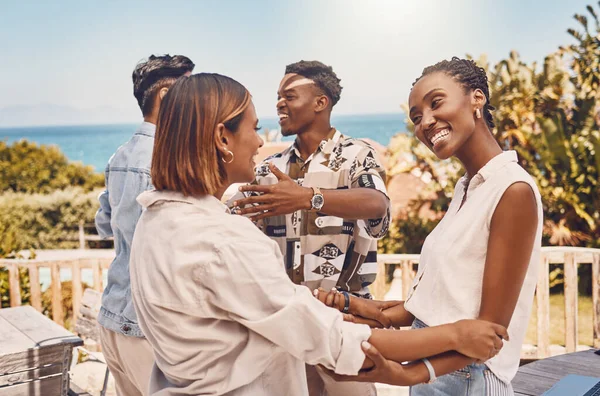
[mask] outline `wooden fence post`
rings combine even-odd
[[[72,266],[72,291],[73,313],[73,318],[76,322],[79,312],[83,293],[81,280],[81,276],[80,259],[78,259],[73,261]]]
[[[549,316],[550,312],[549,295],[549,260],[546,254],[542,254],[541,257],[536,290],[537,314],[537,358],[542,359],[550,356],[550,321]]]
[[[103,291],[103,287],[102,282],[103,282],[102,275],[103,274],[102,267],[98,259],[94,259],[93,262],[92,268],[93,272],[94,290],[101,292]]]
[[[9,282],[10,294],[10,307],[16,307],[21,305],[20,283],[19,268],[18,263],[13,263],[8,266]]]
[[[378,260],[377,265],[377,273],[375,281],[370,285],[370,291],[373,296],[375,300],[382,300],[384,296],[384,293],[386,281],[386,265],[384,261]]]
[[[577,265],[574,253],[565,253],[564,269],[565,311],[565,344],[567,353],[575,352],[578,344],[578,325],[577,321],[578,303],[578,288]]]
[[[81,220],[79,222],[78,232],[79,236],[79,247],[80,249],[84,249],[86,248],[85,233],[84,226],[84,222],[85,221]]]
[[[41,287],[39,273],[39,268],[37,264],[30,264],[28,267],[29,272],[31,304],[37,311],[42,312],[41,293]]]
[[[52,309],[53,321],[58,324],[64,326],[63,312],[62,301],[62,287],[60,277],[60,269],[61,267],[60,262],[53,262],[51,265],[51,279],[52,301]]]
[[[406,300],[408,293],[411,288],[412,282],[412,260],[404,260],[401,262],[402,274],[402,292],[403,300]]]
[[[593,320],[593,344],[594,348],[600,348],[600,253],[593,254],[592,267],[592,298]]]

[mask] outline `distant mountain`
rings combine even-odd
[[[133,123],[138,122],[140,118],[139,110],[136,108],[130,109],[119,109],[108,106],[104,106],[90,109],[82,109],[69,106],[50,104],[39,104],[37,105],[17,105],[0,108],[0,127],[27,126],[54,125],[73,125],[106,124]]]

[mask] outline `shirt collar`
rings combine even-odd
[[[138,128],[136,132],[136,134],[140,134],[152,137],[154,137],[156,129],[156,125],[155,124],[144,121]]]
[[[199,197],[193,196],[185,196],[180,192],[161,190],[163,191],[151,190],[142,193],[137,198],[138,203],[145,209],[159,202],[176,202],[187,203],[209,211],[230,213],[230,212],[226,205],[213,196],[208,194]]]
[[[505,151],[491,159],[486,165],[480,169],[478,173],[486,180],[488,179],[495,173],[506,165],[512,162],[518,162],[518,157],[516,151],[512,150],[508,150],[510,151]]]
[[[483,182],[488,179],[499,170],[509,163],[518,161],[518,157],[516,151],[512,150],[504,151],[494,157],[490,160],[478,171],[477,175],[483,178]],[[470,176],[466,174],[464,179],[469,180]]]
[[[326,155],[331,154],[334,148],[339,141],[342,135],[336,128],[333,128],[333,133],[331,133],[324,139],[320,142],[315,153],[311,154],[310,159],[314,155],[321,151]],[[301,156],[297,144],[297,140],[295,140],[292,146],[292,152],[297,158],[301,158]]]

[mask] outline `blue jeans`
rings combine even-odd
[[[495,396],[499,395],[504,396],[512,396],[514,393],[512,386],[501,381],[488,369],[486,365],[473,363],[464,368],[440,377],[433,384],[422,384],[410,387],[410,396],[428,396],[432,395],[441,396]],[[413,323],[412,328],[423,328],[428,326],[416,318]]]

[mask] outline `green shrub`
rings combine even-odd
[[[409,212],[405,217],[399,218],[392,221],[389,228],[388,234],[378,241],[378,251],[390,254],[417,254],[421,252],[421,249],[426,237],[437,225],[438,221],[421,217],[415,212]]]
[[[63,190],[57,190],[49,194],[7,193],[0,195],[0,247],[0,257],[9,255],[24,249],[41,249],[78,248],[78,227],[80,219],[89,224],[93,222],[95,213],[99,206],[97,198],[101,189],[87,192],[81,188],[71,188]]]
[[[0,141],[0,193],[8,191],[31,193],[48,193],[55,190],[78,186],[87,191],[104,186],[104,174],[94,172],[92,166],[85,166],[77,162],[70,162],[64,154],[55,146],[38,145],[26,140],[22,140],[9,145],[5,141]]]

